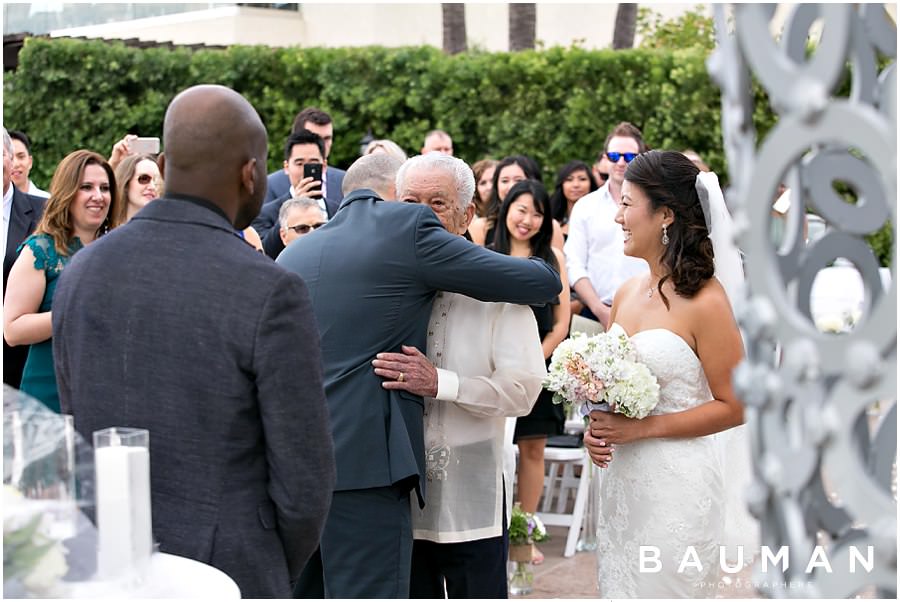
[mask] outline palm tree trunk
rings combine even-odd
[[[508,5],[509,23],[509,50],[513,52],[530,49],[534,49],[535,45],[536,19],[536,5],[533,3],[512,3]]]
[[[638,5],[635,3],[619,3],[616,14],[613,38],[613,50],[623,49],[632,48],[634,44],[635,31]]]
[[[443,51],[448,54],[455,54],[467,51],[467,37],[465,19],[465,4],[460,3],[442,3]]]

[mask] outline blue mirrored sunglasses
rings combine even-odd
[[[605,153],[608,159],[613,163],[617,163],[620,158],[624,158],[626,163],[630,163],[639,153],[629,153],[631,152],[622,153],[609,151]]]

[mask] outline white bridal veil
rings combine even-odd
[[[728,549],[727,558],[731,564],[739,560],[739,546],[743,546],[743,563],[749,563],[758,549],[760,537],[758,521],[749,514],[743,493],[751,482],[752,475],[750,445],[745,424],[714,435],[725,471],[723,471],[726,502],[725,544]],[[715,173],[701,171],[696,178],[696,188],[701,202],[715,257],[715,275],[722,285],[732,305],[743,296],[744,274],[740,253],[733,240],[733,224]]]

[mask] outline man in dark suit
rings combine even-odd
[[[3,189],[4,201],[3,210],[5,239],[3,269],[3,295],[5,299],[7,282],[10,271],[17,257],[17,248],[34,230],[43,213],[45,199],[27,194],[17,189],[11,179],[12,161],[14,150],[12,141],[5,127],[3,133]],[[19,388],[29,346],[25,345],[11,347],[3,340],[3,382],[15,388]]]
[[[327,214],[328,218],[332,217],[337,210],[337,205],[330,207],[322,197],[321,182],[311,177],[304,177],[304,167],[308,164],[322,165],[322,176],[326,178],[330,171],[325,158],[325,141],[317,134],[301,129],[291,134],[286,141],[284,152],[284,170],[288,175],[290,182],[290,188],[285,194],[263,205],[262,209],[251,225],[261,238],[264,252],[274,259],[285,248],[280,236],[278,218],[281,207],[287,199],[305,196],[318,199],[321,207]]]
[[[438,290],[458,292],[487,301],[544,303],[560,294],[559,274],[540,260],[515,258],[489,251],[448,232],[428,206],[384,201],[367,185],[369,176],[385,176],[378,162],[390,158],[383,153],[362,156],[349,168],[343,184],[348,195],[334,218],[318,230],[290,244],[276,262],[301,275],[308,284],[321,335],[326,389],[337,463],[337,485],[320,547],[307,566],[294,592],[300,597],[365,598],[408,598],[412,542],[409,493],[415,489],[420,505],[425,501],[425,456],[423,432],[423,398],[405,391],[386,390],[371,365],[379,351],[400,351],[402,344],[424,349],[432,301]],[[436,155],[452,165],[459,198],[474,194],[474,178],[467,164],[450,156]]]
[[[314,107],[306,107],[296,115],[292,127],[292,134],[302,129],[318,134],[325,141],[325,160],[329,158],[333,140],[333,122],[331,116],[326,112]],[[323,191],[328,209],[328,217],[332,217],[337,210],[343,197],[342,181],[346,172],[332,165],[327,171],[323,187]],[[289,177],[283,170],[278,170],[269,174],[267,184],[267,192],[263,203],[268,203],[282,196],[289,191],[291,184]]]
[[[177,94],[166,113],[163,131],[165,153],[159,161],[166,180],[166,194],[143,209],[128,224],[109,233],[74,256],[61,277],[53,302],[54,356],[62,409],[73,414],[76,428],[88,441],[95,430],[117,425],[149,429],[153,531],[162,551],[209,563],[234,578],[246,598],[288,597],[295,579],[317,545],[336,478],[324,396],[318,333],[304,282],[257,253],[234,233],[248,226],[259,209],[265,190],[266,133],[258,114],[242,96],[223,86],[201,85]],[[140,266],[122,260],[141,256]]]

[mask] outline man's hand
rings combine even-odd
[[[611,311],[610,307],[600,301],[590,307],[591,312],[596,316],[598,320],[603,326],[604,330],[608,330],[610,325],[609,323]]]
[[[591,459],[594,464],[601,468],[606,468],[612,459],[613,447],[609,445],[603,439],[595,437],[591,434],[590,429],[586,427],[584,435],[584,444],[587,449]]]
[[[314,198],[321,197],[322,195],[321,181],[310,177],[303,177],[298,183],[295,190],[295,199],[304,196]]]
[[[415,346],[401,346],[402,353],[379,353],[373,361],[374,371],[377,375],[385,379],[382,385],[385,389],[398,390],[403,390],[426,397],[436,397],[438,389],[438,378],[436,368]]]

